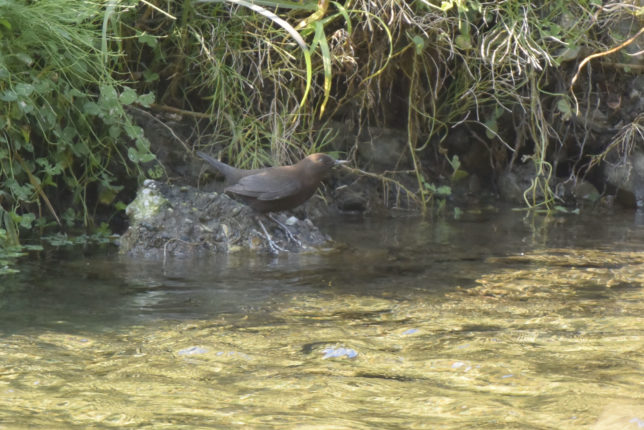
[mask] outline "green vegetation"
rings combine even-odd
[[[551,210],[558,205],[551,185],[556,153],[567,153],[570,177],[583,176],[613,149],[627,153],[642,134],[642,116],[632,119],[609,145],[590,148],[589,113],[598,105],[590,74],[583,76],[571,90],[570,81],[583,57],[615,46],[634,33],[644,10],[633,1],[603,5],[599,0],[530,2],[526,0],[477,1],[467,0],[364,1],[185,0],[172,2],[124,0],[97,2],[78,0],[0,0],[0,249],[21,245],[20,232],[51,227],[94,226],[122,209],[143,177],[161,177],[164,169],[154,161],[149,142],[129,115],[129,107],[177,114],[195,130],[190,143],[176,141],[188,152],[192,145],[221,154],[243,168],[288,161],[313,151],[341,151],[358,161],[358,134],[368,127],[398,128],[407,132],[406,155],[417,186],[399,180],[406,172],[371,173],[425,210],[449,197],[451,183],[468,175],[467,166],[454,150],[450,132],[463,129],[497,173],[513,163],[532,162],[535,176],[524,197],[527,207]],[[339,147],[335,140],[338,121],[350,125],[357,137]]]
[[[124,183],[122,176],[144,176],[139,164],[153,160],[147,140],[125,112],[125,107],[133,103],[150,104],[153,95],[140,95],[116,78],[114,67],[119,59],[117,45],[111,34],[118,12],[113,4],[104,8],[94,3],[74,0],[46,0],[31,2],[7,0],[0,2],[0,140],[0,175],[2,182],[0,193],[0,243],[3,247],[18,246],[20,232],[35,228],[42,229],[56,223],[62,226],[92,225],[97,204],[113,204]]]
[[[359,142],[332,147],[337,122],[349,123],[356,132],[372,126],[406,130],[408,157],[418,183],[412,190],[397,180],[401,172],[382,173],[379,177],[425,209],[431,207],[440,185],[427,172],[434,166],[442,166],[444,176],[450,175],[451,150],[450,131],[460,127],[475,137],[496,172],[517,162],[534,164],[534,180],[525,194],[526,206],[550,211],[558,204],[552,187],[554,153],[572,153],[570,177],[584,176],[592,166],[592,155],[579,142],[589,140],[590,128],[572,112],[574,103],[584,112],[593,109],[592,87],[570,90],[570,80],[578,63],[586,54],[607,49],[627,36],[611,29],[618,23],[630,19],[632,28],[643,8],[625,2],[605,7],[597,0],[531,2],[526,0],[483,2],[469,0],[396,2],[316,2],[205,0],[172,4],[162,13],[148,6],[131,23],[131,36],[145,42],[130,52],[127,68],[135,73],[154,77],[152,84],[162,109],[180,108],[182,114],[198,119],[200,135],[211,149],[246,167],[298,158],[302,153],[329,147],[356,156]]]

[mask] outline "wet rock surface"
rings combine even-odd
[[[644,207],[644,150],[637,148],[626,157],[619,159],[614,156],[609,160],[603,161],[603,173],[606,182],[616,188],[619,203],[627,207],[635,207],[640,208]]]
[[[516,165],[511,169],[504,172],[499,176],[498,183],[498,187],[500,198],[505,201],[520,205],[525,204],[526,202],[525,192],[530,188],[537,175],[535,167],[533,163],[526,163],[524,164]],[[552,189],[559,204],[564,204],[576,206],[581,206],[594,203],[600,198],[600,193],[591,183],[582,179],[573,180],[552,176],[547,185]],[[544,198],[543,190],[539,187],[535,187],[534,194],[538,201]],[[528,193],[528,199],[532,196]]]
[[[119,242],[121,253],[144,256],[161,256],[165,255],[188,256],[238,252],[246,250],[262,253],[274,253],[259,223],[264,225],[275,244],[284,251],[295,252],[305,252],[333,246],[330,237],[321,232],[309,219],[300,219],[287,212],[272,215],[288,229],[294,238],[289,238],[284,230],[274,221],[265,216],[256,214],[250,208],[222,193],[203,191],[191,186],[181,186],[166,184],[148,179],[139,190],[136,199],[127,207],[126,212],[130,220],[130,226]]]

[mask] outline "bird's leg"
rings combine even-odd
[[[259,217],[257,217],[256,220],[262,229],[265,235],[267,241],[272,252],[277,254],[281,251],[284,252],[288,252],[287,250],[277,245],[272,239],[270,235]]]
[[[268,213],[267,216],[277,224],[284,231],[286,235],[288,240],[292,241],[293,243],[297,244],[298,247],[302,247],[302,246],[301,242],[297,239],[295,237],[288,228],[288,227],[275,218],[272,213]]]

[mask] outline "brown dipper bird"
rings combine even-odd
[[[195,153],[210,164],[225,177],[225,193],[240,200],[252,208],[255,212],[265,213],[289,210],[299,206],[311,197],[328,171],[335,166],[347,162],[343,160],[336,160],[325,154],[318,153],[310,155],[293,165],[246,170],[233,167],[221,162],[202,152],[198,151]],[[259,223],[267,237],[270,247],[280,249],[271,239],[263,225],[258,219]],[[289,238],[297,242],[288,229],[274,218],[270,217],[284,229]]]
[[[311,197],[328,171],[335,166],[346,162],[342,160],[336,160],[325,154],[318,153],[310,155],[293,165],[246,170],[233,167],[217,160],[204,153],[197,151],[197,155],[206,161],[225,176],[225,193],[237,198],[242,201],[256,211],[262,213],[290,210],[302,204]]]

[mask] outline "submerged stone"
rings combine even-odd
[[[178,355],[182,356],[189,355],[194,355],[207,353],[209,351],[205,348],[204,348],[196,346],[194,346],[187,348],[183,349],[178,352]]]
[[[349,348],[340,347],[336,348],[332,347],[327,347],[322,351],[324,354],[323,359],[344,357],[351,358],[355,358],[359,353],[353,349]]]

